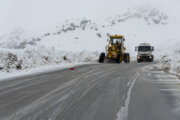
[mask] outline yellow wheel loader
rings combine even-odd
[[[110,35],[108,41],[109,43],[106,47],[106,55],[103,51],[100,55],[99,59],[99,63],[103,63],[105,59],[106,60],[115,60],[117,64],[118,63],[121,63],[123,60],[125,63],[129,63],[130,61],[130,55],[129,53],[125,53],[126,48],[124,46],[124,40],[125,42],[124,36],[120,35]]]

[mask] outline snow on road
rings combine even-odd
[[[117,115],[117,119],[115,120],[127,120],[128,118],[128,112],[129,104],[131,96],[131,93],[134,85],[140,74],[140,71],[137,71],[135,75],[131,78],[130,82],[131,82],[129,87],[125,101],[125,106],[120,108],[120,109]],[[128,82],[127,86],[129,84]]]
[[[175,75],[173,75],[169,73],[162,71],[156,70],[149,66],[148,66],[144,68],[145,72],[147,69],[150,74],[151,77],[152,75],[156,77],[155,81],[154,79],[152,79],[148,81],[156,85],[157,86],[156,90],[161,92],[163,96],[172,97],[170,98],[175,101],[173,103],[174,108],[172,112],[177,113],[175,114],[179,115],[180,107],[179,108],[180,102],[180,79]]]

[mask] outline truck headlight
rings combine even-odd
[[[152,56],[149,56],[149,58],[152,58]]]
[[[137,56],[138,59],[140,59],[140,56]]]

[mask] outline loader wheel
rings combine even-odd
[[[121,57],[123,56],[120,54],[118,54],[116,60],[117,63],[121,63],[122,61]]]
[[[130,57],[129,53],[125,53],[124,56],[124,62],[126,63],[130,63]]]
[[[105,53],[101,53],[99,59],[99,63],[103,63],[105,58]]]

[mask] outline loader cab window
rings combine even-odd
[[[147,51],[151,51],[151,46],[139,46],[138,49],[138,51],[142,51],[143,52]]]
[[[111,44],[123,43],[123,38],[111,38]]]

